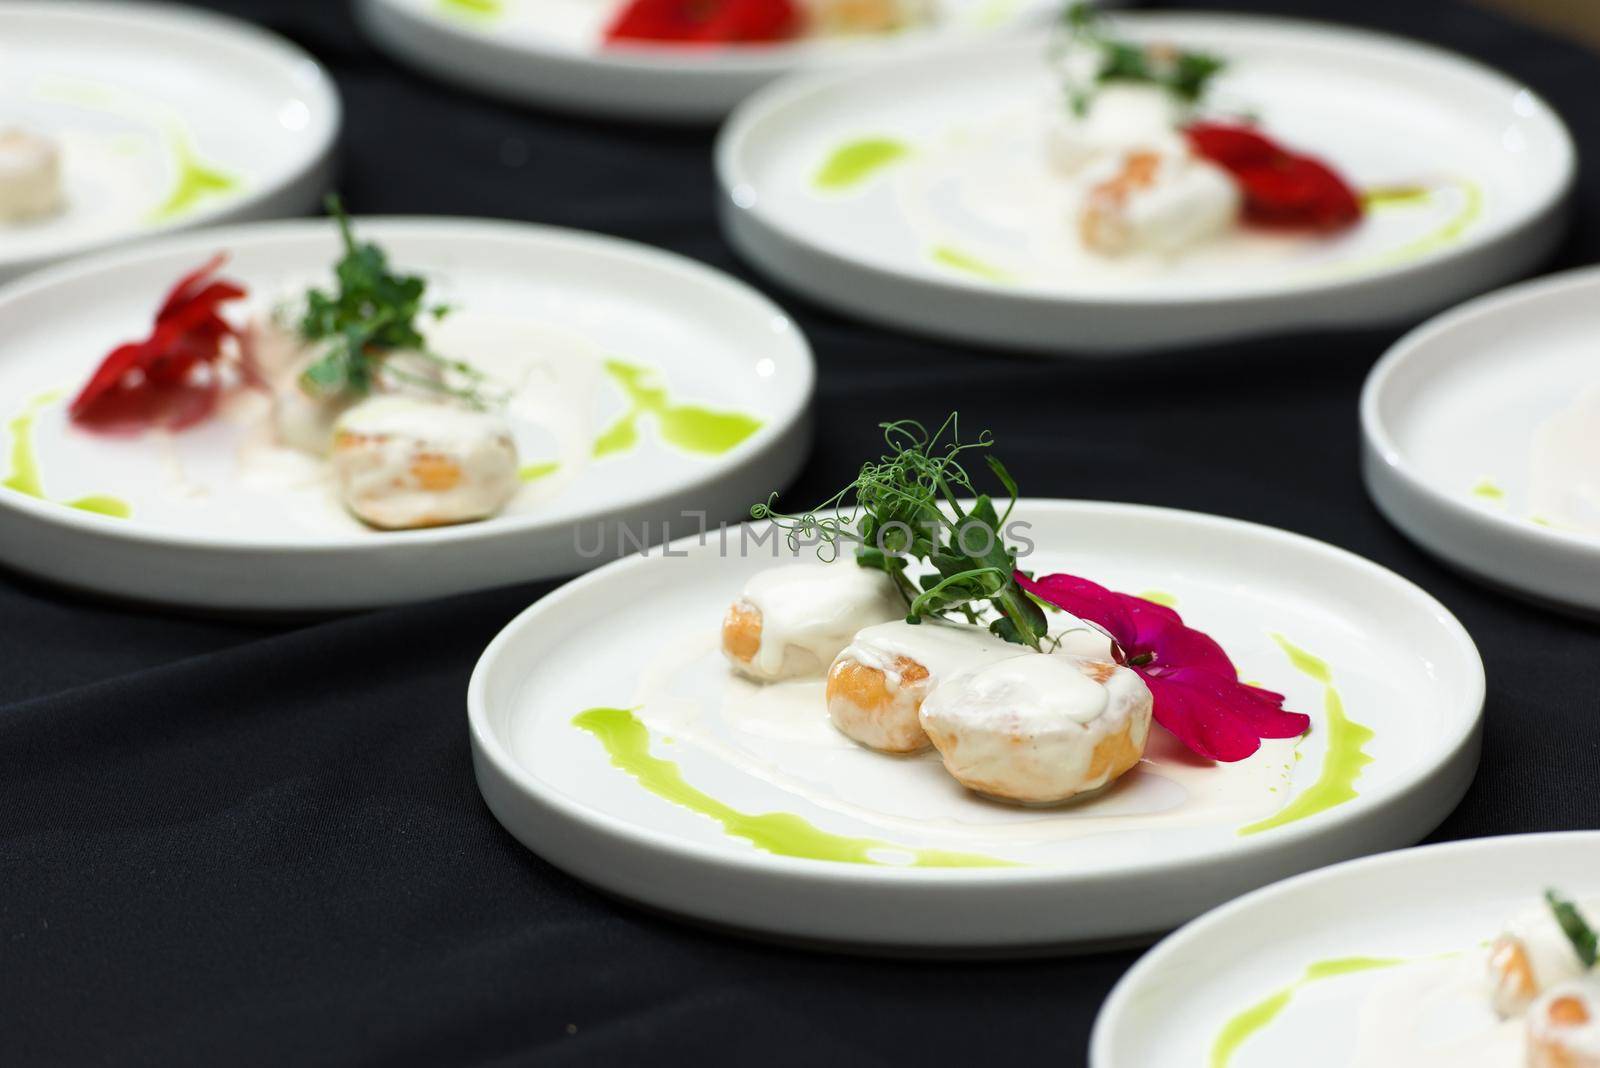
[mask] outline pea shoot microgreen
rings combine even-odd
[[[1066,89],[1069,106],[1079,116],[1086,114],[1096,91],[1106,83],[1125,82],[1154,85],[1170,93],[1185,105],[1193,106],[1201,100],[1212,78],[1226,67],[1226,61],[1208,53],[1183,51],[1173,47],[1145,45],[1117,39],[1107,34],[1093,8],[1088,3],[1075,3],[1066,10],[1066,35],[1058,55],[1058,60],[1076,49],[1088,49],[1096,53],[1096,65],[1088,84],[1068,77]]]
[[[855,479],[828,500],[797,516],[777,511],[776,495],[750,509],[753,519],[770,519],[785,532],[791,549],[815,542],[820,558],[835,559],[844,543],[854,543],[857,564],[886,572],[904,597],[910,624],[929,618],[959,616],[974,624],[984,603],[998,612],[989,629],[1000,638],[1040,650],[1049,630],[1043,609],[1016,584],[1017,551],[1006,544],[1005,526],[1018,497],[1018,486],[999,459],[989,452],[994,440],[986,431],[967,443],[960,440],[957,416],[953,414],[931,435],[922,424],[909,420],[880,424],[889,451],[877,460],[864,463]],[[990,495],[981,492],[962,460],[978,453],[1009,499],[1004,512],[998,512]],[[933,570],[913,581],[907,572],[913,560],[931,565]]]
[[[349,217],[337,195],[327,197],[326,210],[337,222],[345,253],[335,266],[336,289],[329,293],[315,287],[307,292],[298,331],[307,342],[324,342],[324,353],[301,374],[301,387],[316,397],[363,396],[371,392],[380,377],[452,396],[482,408],[484,375],[465,362],[447,359],[429,350],[417,321],[425,316],[440,320],[451,311],[445,304],[425,305],[426,280],[420,276],[399,274],[390,268],[385,251],[374,243],[358,243]],[[403,364],[388,358],[399,351],[415,358]],[[446,375],[452,375],[466,385],[453,385]]]
[[[1561,929],[1571,943],[1579,959],[1586,968],[1594,968],[1600,957],[1600,939],[1573,902],[1562,898],[1553,890],[1547,890],[1545,897]]]

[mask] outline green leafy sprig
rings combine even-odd
[[[1572,945],[1579,959],[1586,968],[1594,968],[1600,957],[1600,939],[1573,902],[1562,898],[1553,890],[1547,890],[1545,896],[1558,924]]]
[[[314,288],[308,291],[298,331],[306,341],[326,343],[324,354],[301,373],[301,386],[317,397],[364,396],[371,392],[380,376],[449,395],[479,407],[486,405],[480,389],[485,377],[468,364],[444,358],[428,350],[417,321],[425,315],[440,320],[451,310],[443,304],[425,305],[426,280],[419,276],[398,274],[390,268],[385,251],[375,244],[357,242],[349,217],[337,196],[329,196],[325,205],[339,227],[345,253],[335,266],[336,288],[332,293]],[[387,357],[400,350],[438,368],[440,375],[432,376],[403,366]],[[450,372],[469,384],[463,387],[450,384],[444,376]]]
[[[932,435],[918,422],[907,420],[880,424],[889,451],[877,460],[863,464],[856,478],[832,497],[803,514],[789,515],[775,510],[776,495],[750,509],[753,519],[770,519],[785,532],[791,549],[814,540],[823,559],[836,558],[843,543],[854,541],[857,564],[888,573],[906,600],[908,623],[958,614],[970,622],[978,622],[977,606],[987,603],[999,613],[989,629],[1001,638],[1040,650],[1049,630],[1043,610],[1015,583],[1016,553],[1006,544],[1003,529],[1018,496],[1018,487],[1001,462],[988,451],[994,442],[987,431],[968,443],[960,440],[957,416],[953,413]],[[999,514],[990,496],[980,492],[962,461],[966,455],[982,451],[986,466],[1011,500]],[[906,572],[911,561],[928,563],[934,569],[914,582]]]
[[[1085,115],[1097,89],[1110,82],[1127,82],[1154,85],[1171,94],[1186,105],[1193,106],[1203,97],[1212,78],[1226,67],[1226,61],[1214,55],[1135,43],[1113,38],[1104,31],[1097,15],[1089,4],[1080,2],[1070,6],[1066,13],[1067,36],[1061,50],[1063,54],[1077,47],[1088,47],[1098,53],[1098,66],[1089,85],[1069,83],[1067,87],[1068,102],[1074,114]]]

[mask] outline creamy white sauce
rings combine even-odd
[[[1520,939],[1540,987],[1546,991],[1527,1014],[1505,1011],[1492,962],[1492,945],[1435,959],[1418,960],[1384,972],[1362,996],[1353,1068],[1521,1068],[1528,1063],[1526,1051],[1531,1021],[1549,998],[1552,983],[1559,993],[1575,992],[1591,1005],[1591,1026],[1562,1030],[1566,1048],[1592,1057],[1600,1054],[1600,1007],[1593,978],[1579,979],[1586,973],[1547,905],[1537,904],[1520,911],[1507,922],[1500,936]],[[1584,900],[1577,905],[1586,916],[1600,915],[1600,901]]]
[[[836,727],[854,740],[874,748],[892,752],[910,752],[927,746],[929,741],[918,719],[921,702],[942,680],[998,660],[1019,656],[1029,650],[995,637],[984,626],[931,619],[913,625],[902,619],[862,629],[836,659],[830,673],[828,711]],[[851,687],[842,684],[835,690],[835,673],[853,665],[881,672],[887,701],[861,701]]]
[[[1600,386],[1591,386],[1583,391],[1574,403],[1546,419],[1535,431],[1531,450],[1529,504],[1531,514],[1561,527],[1600,535]]]
[[[1569,940],[1561,929],[1551,909],[1545,903],[1529,907],[1511,919],[1502,933],[1502,937],[1516,940],[1521,946],[1532,972],[1537,991],[1543,991],[1554,985],[1579,978],[1586,971]],[[1510,996],[1497,990],[1494,995],[1497,1006],[1505,1015],[1521,1011],[1525,1006],[1514,1002]],[[1597,915],[1592,909],[1584,909],[1586,915]]]
[[[54,214],[62,205],[61,153],[58,144],[41,134],[20,128],[0,128],[0,223],[29,221]]]
[[[1026,651],[1025,655],[1008,658],[946,680],[946,684],[929,697],[929,714],[958,717],[962,725],[987,732],[1012,731],[1024,736],[1052,733],[1068,723],[1086,725],[1102,717],[1111,705],[1109,691],[1082,672],[1079,659],[1065,654],[1043,654]]]
[[[945,679],[922,703],[921,720],[953,777],[983,793],[1031,803],[1051,803],[1105,786],[1112,778],[1112,768],[1091,772],[1095,750],[1105,740],[1125,734],[1137,753],[1144,749],[1151,718],[1151,697],[1142,680],[1131,670],[1115,667],[1103,684],[1085,673],[1098,665],[1064,653],[1045,654],[1029,652]]]
[[[1484,954],[1479,951],[1443,959],[1419,961],[1381,972],[1360,1005],[1353,1068],[1524,1068],[1525,1027],[1520,1019],[1502,1020],[1490,1007]]]
[[[553,472],[516,488],[501,514],[533,511],[562,492],[589,468],[597,422],[595,414],[606,380],[603,355],[577,336],[516,317],[462,310],[423,326],[430,350],[449,359],[465,361],[487,376],[486,391],[504,399],[504,411],[514,433],[516,451],[523,464],[556,464]],[[282,513],[301,529],[323,532],[354,532],[368,529],[342,506],[332,467],[322,459],[285,444],[282,438],[286,384],[303,367],[307,354],[292,331],[293,305],[267,298],[251,318],[262,327],[276,315],[284,326],[260,332],[260,357],[280,399],[276,407],[256,390],[235,391],[218,415],[238,432],[235,461],[226,477],[244,486],[271,494],[282,502]],[[332,425],[348,405],[319,406],[308,398],[302,447],[331,441]],[[283,286],[285,296],[302,292],[307,285],[326,285],[324,278],[311,277]]]
[[[883,672],[890,689],[900,686],[900,661],[903,657],[927,669],[929,685],[936,685],[940,680],[1000,659],[1014,657],[1028,651],[1024,647],[994,637],[985,627],[930,620],[912,625],[902,618],[860,629],[840,656]]]
[[[881,833],[901,832],[967,850],[999,849],[1029,863],[1049,864],[1063,845],[1093,835],[1210,826],[1231,831],[1276,812],[1286,801],[1297,740],[1266,740],[1249,760],[1215,765],[1197,758],[1164,731],[1151,731],[1142,763],[1105,791],[1064,808],[1038,809],[994,804],[963,788],[947,774],[936,752],[892,759],[863,748],[833,729],[825,705],[821,678],[759,684],[732,674],[719,650],[715,627],[664,641],[645,666],[629,704],[655,734],[702,751],[726,765],[763,780],[814,805],[857,820]]]
[[[1082,242],[1101,255],[1120,256],[1142,251],[1174,256],[1189,247],[1224,236],[1237,226],[1243,199],[1233,179],[1220,168],[1181,149],[1114,157],[1094,166],[1083,175],[1080,206],[1075,224]],[[1151,167],[1147,180],[1137,178],[1141,164]]]
[[[740,598],[761,613],[761,634],[759,647],[748,665],[734,660],[737,669],[768,680],[822,674],[861,629],[905,615],[905,604],[886,573],[858,566],[848,559],[829,563],[799,563],[767,569],[749,579]]]
[[[342,501],[356,516],[383,528],[407,528],[481,519],[496,513],[517,489],[517,454],[509,424],[499,415],[430,400],[401,396],[372,397],[348,409],[336,423],[332,462]]]
[[[1562,984],[1542,995],[1529,1011],[1528,1022],[1530,1046],[1536,1047],[1550,1059],[1546,1062],[1554,1068],[1591,1068],[1600,1064],[1600,980],[1588,978]],[[1576,1000],[1583,1008],[1588,1019],[1582,1023],[1564,1024],[1552,1021],[1551,1012],[1553,1004],[1566,999]]]
[[[1168,92],[1149,86],[1110,84],[1097,90],[1085,115],[1079,116],[1063,103],[1058,90],[1048,102],[1045,146],[1050,163],[1063,178],[1077,178],[1089,167],[1138,147],[1170,152],[1181,151],[1184,142],[1177,129],[1182,119],[1181,107]]]

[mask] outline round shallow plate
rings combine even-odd
[[[1251,112],[1288,145],[1315,149],[1365,192],[1411,188],[1418,195],[1378,199],[1357,228],[1335,237],[1276,236],[1244,231],[1171,260],[1108,260],[1081,252],[1044,149],[1045,124],[1064,104],[1046,59],[1050,44],[1043,36],[989,43],[939,57],[773,86],[747,101],[728,122],[716,147],[723,225],[732,243],[760,267],[812,298],[874,321],[943,337],[1007,347],[1087,354],[1112,354],[1322,325],[1347,328],[1411,318],[1525,272],[1545,255],[1560,237],[1576,157],[1569,135],[1551,108],[1525,88],[1480,65],[1424,45],[1321,24],[1217,15],[1116,16],[1114,26],[1132,38],[1212,51],[1230,62],[1210,96],[1220,110]]]
[[[1305,739],[1267,742],[1253,758],[1230,766],[1199,763],[1158,728],[1141,767],[1095,799],[1056,809],[1018,808],[983,800],[955,785],[932,753],[897,759],[861,749],[834,732],[825,717],[821,679],[764,688],[732,678],[718,650],[720,618],[749,576],[791,552],[763,526],[741,526],[607,566],[545,597],[513,621],[487,648],[470,682],[468,704],[477,780],[491,811],[521,841],[553,863],[613,893],[699,920],[772,937],[916,952],[1037,952],[1148,937],[1248,889],[1319,864],[1417,841],[1455,806],[1475,771],[1485,679],[1472,640],[1439,603],[1388,571],[1317,541],[1250,524],[1179,511],[1094,502],[1024,501],[1015,515],[1036,547],[1026,567],[1072,571],[1176,604],[1186,621],[1218,638],[1248,678],[1282,693],[1315,724]]]
[[[1374,501],[1395,525],[1429,551],[1495,586],[1582,612],[1600,612],[1600,365],[1593,346],[1600,317],[1600,270],[1585,269],[1513,287],[1450,311],[1407,335],[1373,368],[1361,401],[1365,479]]]
[[[1329,1068],[1379,1064],[1426,1068],[1519,1068],[1526,1063],[1518,1020],[1503,1025],[1489,1006],[1483,949],[1511,917],[1539,904],[1547,887],[1581,901],[1600,896],[1600,833],[1587,831],[1479,839],[1411,849],[1358,860],[1297,877],[1240,898],[1202,917],[1156,946],[1125,975],[1103,1007],[1093,1032],[1092,1068],[1156,1065],[1209,1065],[1213,1068]]]
[[[113,438],[85,433],[66,421],[65,403],[111,346],[147,334],[158,301],[173,281],[220,249],[231,255],[223,274],[247,283],[258,311],[310,285],[328,285],[339,242],[331,220],[266,224],[195,234],[54,269],[0,291],[0,397],[8,398],[10,474],[0,482],[0,560],[54,580],[111,594],[207,608],[321,610],[386,604],[573,572],[628,551],[633,537],[649,543],[693,527],[693,509],[728,518],[791,477],[808,451],[814,366],[804,337],[778,308],[742,284],[682,257],[611,238],[513,223],[448,219],[371,219],[358,222],[359,237],[384,245],[396,267],[427,276],[430,295],[453,307],[433,339],[435,349],[473,361],[503,347],[534,354],[511,414],[526,483],[500,515],[477,524],[379,533],[340,510],[323,465],[263,442],[266,398],[243,390],[214,420],[176,435]],[[125,518],[86,510],[130,512]]]
[[[1043,22],[1058,8],[1048,0],[937,0],[945,21],[938,28],[877,37],[714,48],[639,45],[607,48],[600,39],[607,21],[621,6],[620,0],[360,0],[361,21],[376,40],[399,57],[445,79],[518,102],[610,117],[676,121],[716,121],[758,87],[792,72],[863,64],[894,56],[925,53],[976,34],[993,34]]]
[[[189,7],[129,3],[33,2],[0,1],[0,129],[18,125],[57,141],[62,155],[64,206],[57,215],[24,224],[0,224],[0,280],[111,243],[175,229],[296,214],[312,206],[328,184],[332,153],[341,121],[341,105],[331,78],[310,56],[281,38],[243,22]]]

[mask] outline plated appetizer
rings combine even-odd
[[[934,23],[939,8],[930,0],[627,0],[606,28],[604,38],[608,44],[647,42],[698,45],[727,44],[767,44],[809,38],[893,33]]]
[[[1307,732],[1309,717],[1282,710],[1284,696],[1240,683],[1230,660],[1210,638],[1185,626],[1173,609],[1065,574],[1031,576],[1021,570],[1005,526],[1016,501],[1016,485],[989,447],[988,437],[962,444],[954,415],[933,435],[910,421],[884,425],[890,452],[823,507],[844,510],[840,517],[782,516],[768,502],[753,511],[787,529],[792,542],[817,537],[832,557],[853,542],[856,563],[792,564],[755,574],[723,619],[721,648],[736,672],[761,681],[826,676],[825,707],[835,728],[864,747],[898,755],[936,748],[946,771],[962,785],[989,798],[1045,806],[1103,790],[1140,763],[1153,718],[1205,759],[1236,761],[1255,753],[1262,738],[1293,739]],[[962,461],[976,450],[1012,499],[1003,514],[977,487]]]
[[[1437,602],[1380,568],[1302,538],[1215,517],[1129,505],[1024,499],[987,436],[966,440],[952,421],[930,433],[913,423],[885,424],[886,448],[819,509],[789,514],[769,495],[752,523],[701,532],[606,566],[532,604],[485,649],[467,695],[477,776],[491,811],[522,841],[555,864],[615,892],[720,924],[809,939],[919,948],[1038,947],[1147,934],[1276,877],[1425,834],[1458,799],[1474,764],[1483,675],[1469,640]]]
[[[717,455],[738,445],[762,425],[747,415],[677,402],[652,369],[597,354],[531,323],[473,313],[433,300],[427,278],[395,269],[383,247],[359,240],[336,197],[329,200],[342,247],[328,287],[313,284],[267,300],[253,300],[245,285],[224,276],[226,254],[219,254],[177,281],[158,308],[148,337],[114,347],[66,406],[72,427],[110,442],[163,444],[217,422],[245,431],[247,441],[237,451],[239,481],[303,492],[323,486],[344,512],[374,531],[407,530],[473,522],[499,515],[528,483],[555,479],[561,470],[636,448],[642,419],[657,423],[662,439],[690,453]],[[590,433],[584,413],[608,379],[626,399],[626,408],[610,427]],[[541,451],[525,458],[519,436]]]
[[[110,353],[69,406],[71,418],[80,427],[106,433],[137,433],[153,429],[184,430],[214,415],[222,398],[238,390],[261,389],[269,395],[272,428],[277,443],[329,463],[339,499],[349,512],[379,530],[417,528],[484,519],[498,512],[518,488],[518,457],[514,437],[502,410],[505,398],[489,396],[486,375],[465,362],[448,359],[431,350],[422,332],[424,318],[443,319],[448,308],[424,303],[425,279],[392,271],[382,248],[358,242],[338,201],[328,205],[337,220],[344,249],[333,290],[311,289],[238,327],[222,315],[223,307],[247,297],[245,287],[218,277],[222,255],[179,281],[157,312],[149,338],[121,345]]]
[[[1212,1044],[1210,1063],[1214,1068],[1240,1068],[1241,1062],[1264,1063],[1246,1056],[1262,1050],[1276,1019],[1301,988],[1314,981],[1372,972],[1382,973],[1381,979],[1362,988],[1354,1012],[1346,1005],[1333,1010],[1356,1026],[1353,1056],[1330,1053],[1330,1060],[1371,1068],[1420,1068],[1600,1068],[1600,974],[1596,974],[1597,934],[1578,905],[1549,890],[1542,903],[1516,912],[1494,939],[1478,947],[1419,957],[1359,956],[1320,961],[1307,967],[1301,979],[1232,1018]]]
[[[1098,18],[1079,6],[1063,29],[771,88],[746,102],[722,130],[717,155],[723,223],[734,246],[793,288],[873,321],[948,338],[1048,352],[1123,354],[1280,330],[1404,322],[1527,269],[1560,238],[1562,205],[1575,172],[1575,150],[1557,116],[1525,87],[1463,59],[1362,31],[1234,15],[1117,13]],[[1467,94],[1484,102],[1482,112],[1461,109]],[[1502,235],[1513,245],[1510,261],[1496,244]]]
[[[117,241],[208,223],[298,214],[314,206],[323,193],[341,115],[333,82],[311,56],[260,28],[202,10],[84,0],[72,5],[0,4],[0,42],[5,42],[5,107],[0,110],[0,279],[7,279]]]
[[[321,611],[370,607],[578,572],[681,531],[696,513],[727,517],[790,476],[806,454],[814,368],[801,333],[771,302],[714,270],[666,252],[578,232],[495,220],[422,219],[305,220],[204,232],[88,260],[6,291],[0,305],[0,394],[13,399],[0,416],[0,555],[8,565],[82,588],[167,603],[245,610]]]
[[[1048,131],[1048,154],[1053,168],[1070,189],[1074,227],[1086,251],[1105,257],[1144,252],[1170,255],[1249,225],[1287,233],[1333,235],[1358,224],[1364,213],[1362,202],[1347,180],[1321,159],[1283,147],[1251,120],[1213,114],[1208,96],[1212,79],[1228,66],[1222,57],[1165,43],[1136,43],[1108,35],[1088,6],[1079,3],[1068,10],[1070,32],[1056,58],[1065,98]]]

